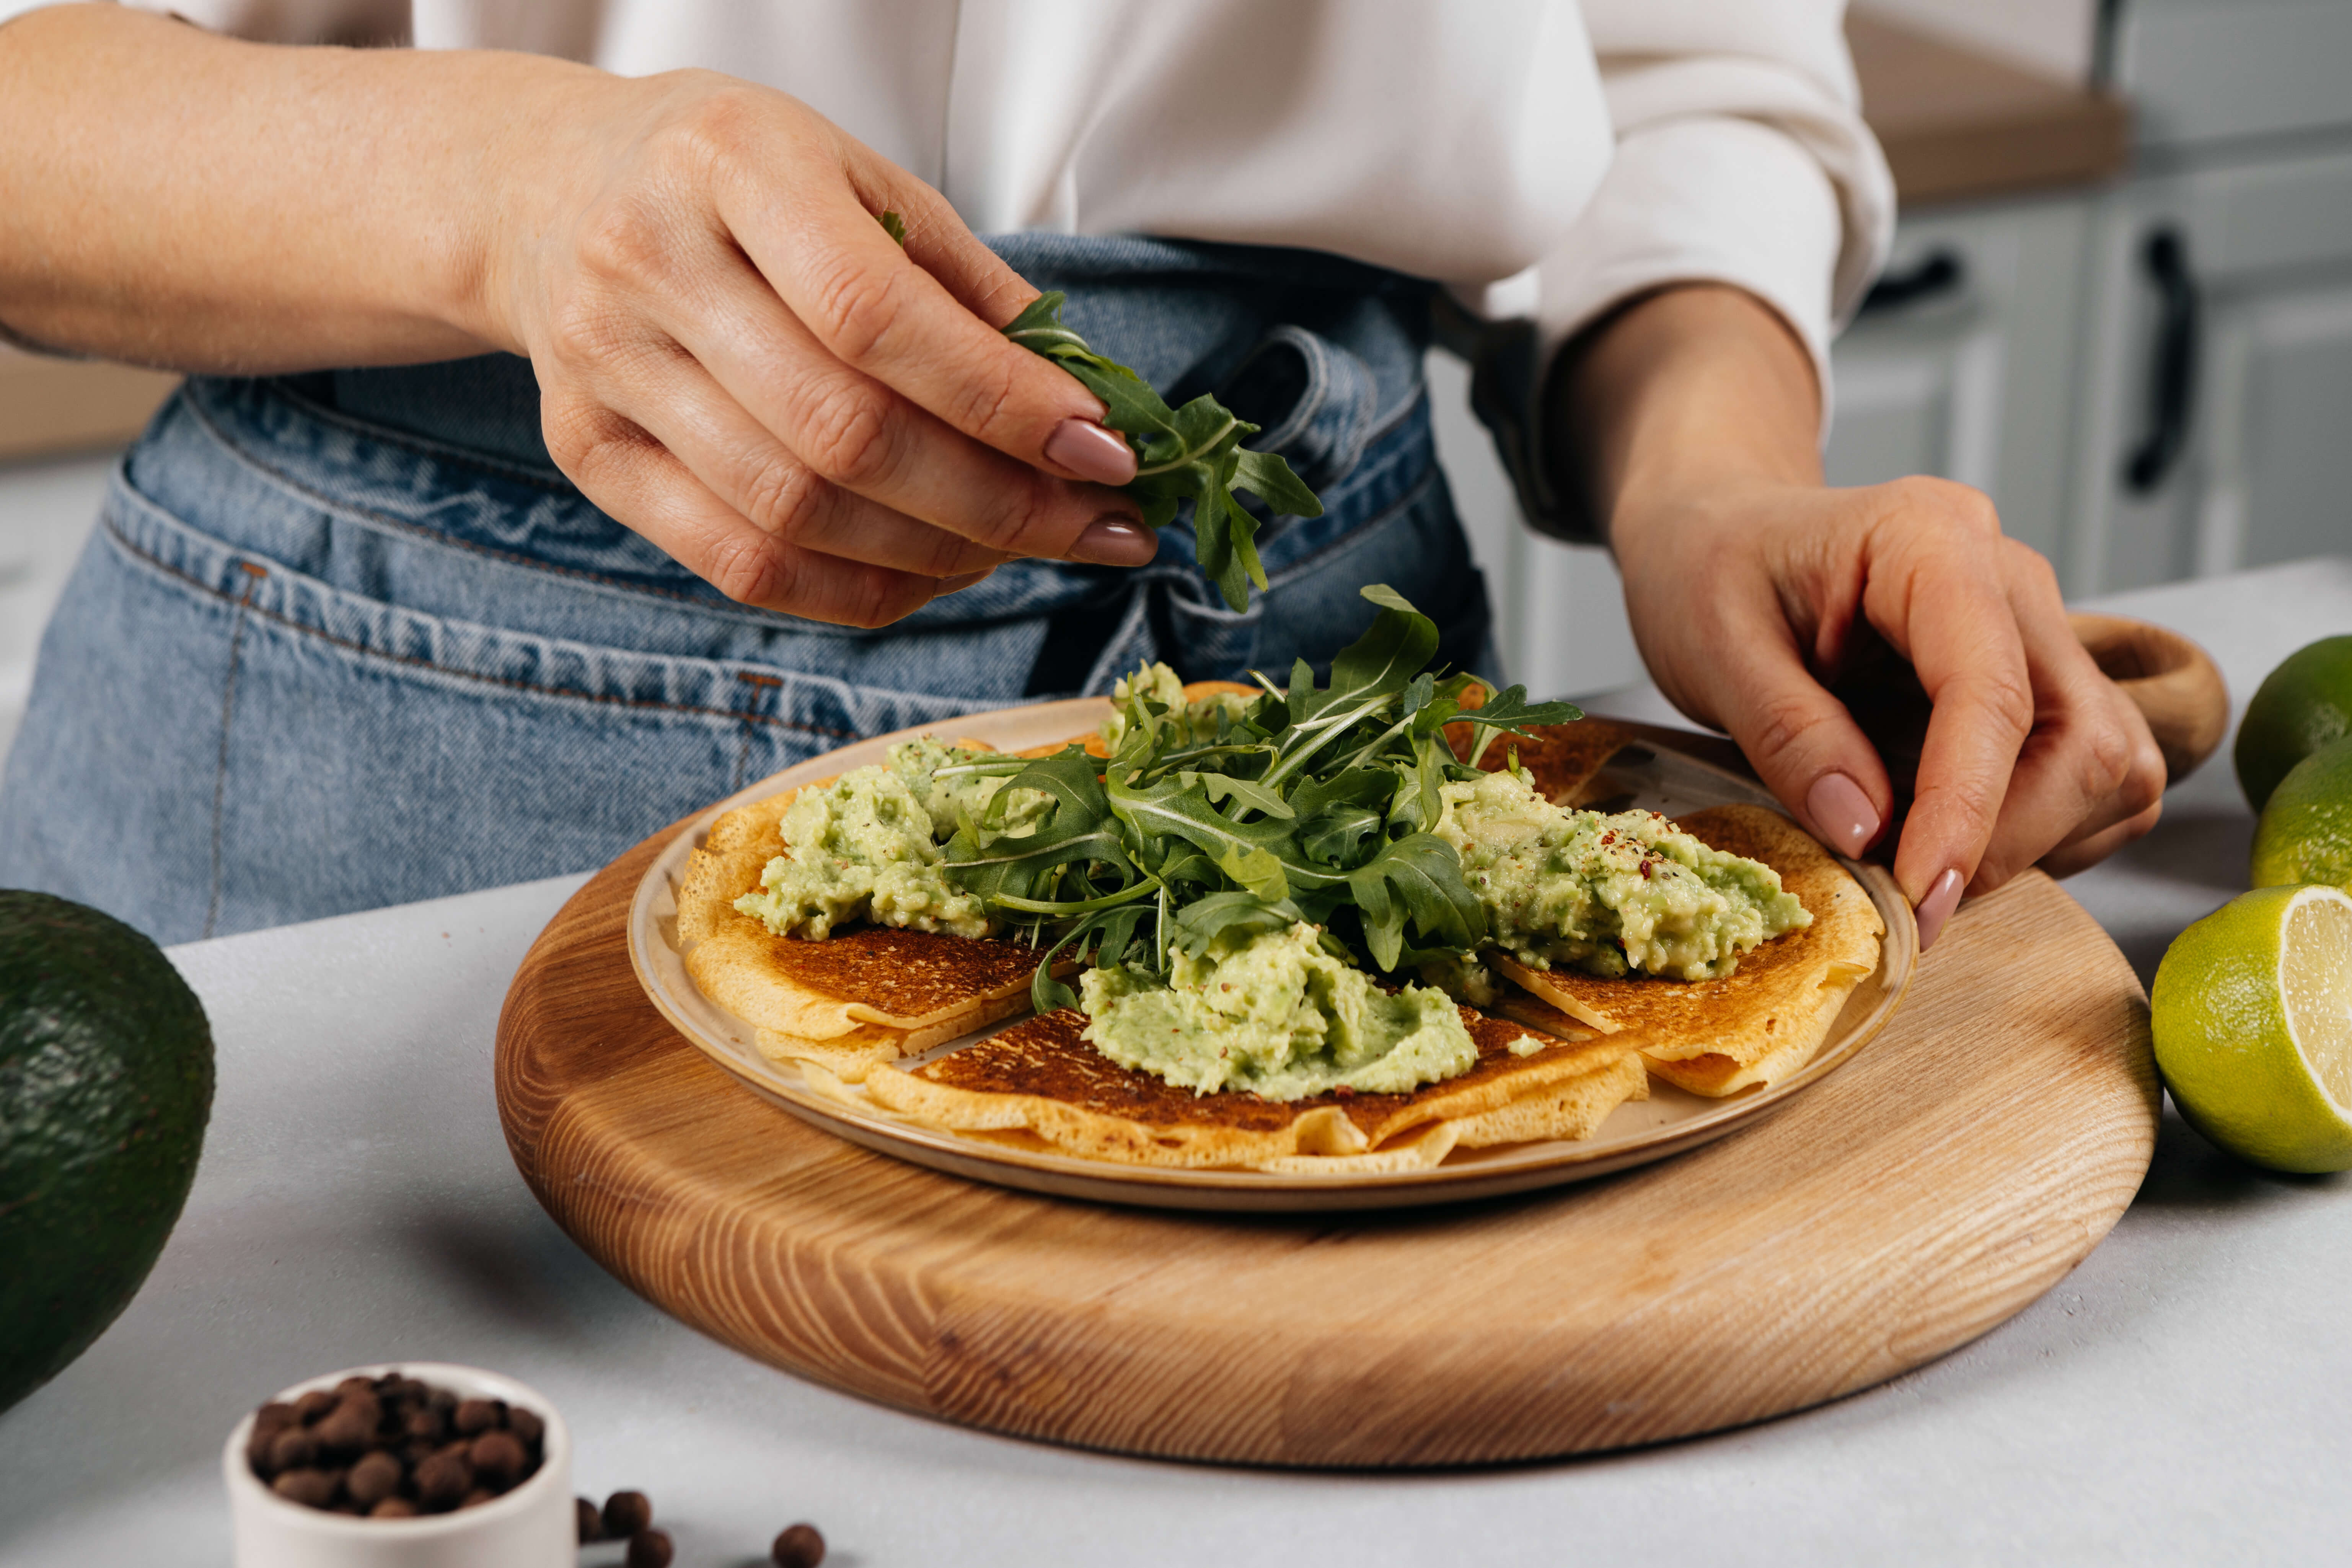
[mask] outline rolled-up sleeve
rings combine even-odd
[[[1894,229],[1894,188],[1883,157],[1863,118],[1838,0],[1582,0],[1616,139],[1615,156],[1597,194],[1537,268],[1532,334],[1522,340],[1517,433],[1496,428],[1529,514],[1551,531],[1589,537],[1589,527],[1549,490],[1535,415],[1544,372],[1562,343],[1617,305],[1665,284],[1716,281],[1747,289],[1778,311],[1809,350],[1822,388],[1825,429],[1830,399],[1829,343],[1883,263]]]

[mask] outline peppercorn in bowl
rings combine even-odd
[[[447,1363],[402,1363],[350,1369],[298,1384],[247,1415],[231,1434],[222,1458],[234,1524],[236,1568],[567,1568],[578,1559],[568,1431],[548,1400],[515,1380],[478,1369]]]

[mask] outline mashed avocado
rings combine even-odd
[[[1005,780],[983,776],[934,777],[938,768],[989,754],[955,750],[927,738],[894,746],[885,763],[854,769],[823,788],[803,789],[785,810],[780,831],[786,852],[768,861],[759,890],[738,899],[735,910],[761,921],[773,933],[823,940],[839,923],[859,921],[965,936],[989,935],[993,926],[980,900],[953,887],[942,868],[941,843],[954,833],[960,807],[977,819]],[[994,838],[1032,834],[1047,799],[1039,791],[1013,791]]]
[[[1810,925],[1811,918],[1769,867],[1712,848],[1656,814],[1640,811],[1606,815],[1554,805],[1515,772],[1444,786],[1444,809],[1434,831],[1457,849],[1465,880],[1486,906],[1494,942],[1533,968],[1562,963],[1612,976],[1634,969],[1684,980],[1720,978],[1734,972],[1740,955],[1769,938]]]
[[[1099,731],[1108,750],[1115,752],[1130,726],[1124,704],[1136,692],[1167,708],[1178,720],[1178,744],[1215,740],[1220,712],[1238,719],[1253,700],[1232,692],[1214,693],[1188,704],[1181,679],[1167,663],[1155,661],[1139,667],[1134,673],[1115,682],[1112,698],[1118,706]]]
[[[1466,1071],[1476,1061],[1476,1049],[1452,1000],[1440,992],[1412,984],[1391,995],[1372,985],[1370,976],[1323,950],[1314,927],[1300,923],[1232,944],[1215,944],[1200,958],[1175,953],[1170,984],[1162,987],[1150,973],[1125,967],[1096,968],[1080,977],[1081,1006],[1090,1019],[1083,1036],[1112,1060],[1203,1094],[1224,1089],[1253,1091],[1269,1100],[1292,1100],[1343,1087],[1365,1092],[1402,1092]]]

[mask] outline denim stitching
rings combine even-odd
[[[276,483],[328,512],[346,512],[430,542],[468,552],[523,568],[594,584],[614,592],[667,598],[714,615],[727,616],[727,611],[688,593],[638,584],[473,542],[315,489],[232,440],[204,410],[188,401],[189,413],[226,451],[269,482]],[[774,623],[746,615],[729,616],[765,626]]]
[[[218,918],[224,878],[223,855],[226,780],[230,750],[234,698],[241,658],[242,638],[254,594],[267,574],[263,569],[240,560],[236,564],[249,574],[245,590],[236,601],[224,689],[220,740],[212,816],[210,889],[206,914],[199,934],[199,941],[212,936]]]
[[[358,655],[394,664],[428,669],[457,679],[518,690],[635,709],[647,709],[762,723],[846,741],[861,738],[857,733],[772,715],[746,713],[742,710],[600,694],[489,675],[443,665],[430,659],[385,652],[305,624],[286,615],[256,605],[248,613],[272,620],[298,633],[318,638]],[[120,548],[202,593],[225,600],[230,595],[153,555],[129,539],[110,518],[106,524],[108,534]]]
[[[544,473],[460,447],[443,446],[391,427],[356,419],[319,404],[274,378],[261,384],[263,393],[293,405],[296,413],[337,426],[348,435],[390,446],[427,459],[448,463],[542,489],[552,496],[585,499],[576,485],[562,475],[551,480]]]

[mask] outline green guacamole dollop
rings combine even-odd
[[[858,921],[965,936],[991,935],[994,926],[981,900],[954,887],[943,868],[942,844],[954,834],[961,812],[978,820],[1005,781],[1002,776],[936,775],[943,766],[992,754],[950,748],[928,737],[893,746],[885,763],[850,770],[824,787],[803,789],[786,808],[780,826],[783,850],[764,868],[760,889],[739,898],[733,907],[781,935],[824,940],[836,925]],[[1013,790],[989,839],[1032,835],[1048,798],[1035,790]]]
[[[1187,701],[1181,678],[1166,663],[1153,660],[1115,682],[1111,697],[1118,707],[1098,731],[1109,751],[1115,752],[1130,727],[1126,704],[1131,695],[1139,694],[1167,708],[1175,723],[1176,744],[1184,744],[1215,740],[1220,714],[1237,720],[1247,710],[1252,700],[1232,692],[1212,693],[1196,701]]]
[[[1235,1089],[1286,1102],[1344,1087],[1364,1092],[1403,1092],[1465,1071],[1475,1063],[1477,1051],[1453,1001],[1440,991],[1409,984],[1391,995],[1374,986],[1369,975],[1324,950],[1314,927],[1299,923],[1235,942],[1216,942],[1199,957],[1174,953],[1169,984],[1161,985],[1150,973],[1122,966],[1093,969],[1080,977],[1080,1006],[1090,1019],[1082,1036],[1111,1060],[1202,1093]]]
[[[1566,964],[1607,976],[1634,969],[1682,980],[1717,979],[1735,972],[1739,957],[1769,938],[1811,925],[1811,917],[1769,866],[1712,848],[1655,813],[1637,811],[1609,815],[1560,806],[1546,799],[1521,774],[1507,771],[1443,787],[1444,809],[1434,832],[1456,849],[1466,882],[1486,907],[1492,942],[1532,968]]]

